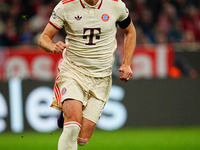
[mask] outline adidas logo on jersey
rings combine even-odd
[[[82,16],[79,16],[79,15],[74,18],[79,21],[80,20],[82,19]]]

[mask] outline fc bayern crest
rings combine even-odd
[[[101,17],[104,22],[107,22],[109,19],[109,15],[107,14],[103,14],[102,17]]]
[[[62,96],[63,95],[66,93],[67,89],[64,87],[61,92],[62,92]]]

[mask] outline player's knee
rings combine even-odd
[[[90,138],[82,138],[78,137],[77,141],[79,146],[83,146],[87,144],[89,142]]]

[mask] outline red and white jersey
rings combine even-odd
[[[98,77],[103,77],[111,75],[112,71],[112,66],[114,61],[114,57],[115,51],[117,47],[116,37],[117,27],[116,22],[125,20],[128,17],[129,13],[124,3],[120,0],[99,0],[95,6],[88,5],[84,0],[61,0],[58,4],[54,9],[51,17],[49,22],[56,28],[60,29],[64,27],[67,34],[65,41],[66,41],[66,44],[69,44],[69,49],[63,51],[63,57],[65,61],[71,62],[72,67],[89,76]]]

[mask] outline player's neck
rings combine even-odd
[[[92,6],[97,4],[98,0],[84,0],[85,2]]]

